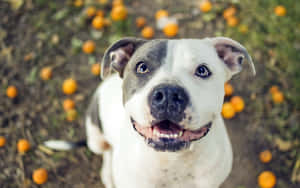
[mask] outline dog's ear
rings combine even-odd
[[[124,38],[112,44],[105,52],[102,60],[101,67],[101,75],[102,79],[106,78],[114,70],[118,72],[121,78],[123,77],[123,72],[125,67],[132,56],[137,49],[139,47],[147,41],[143,39],[133,38]]]
[[[239,43],[229,38],[223,37],[214,37],[216,38],[211,38],[213,45],[214,46],[219,57],[226,65],[230,71],[230,77],[236,74],[242,70],[242,64],[245,57],[251,67],[253,75],[257,74],[256,73],[254,65],[251,57],[248,53],[244,46],[243,46]]]

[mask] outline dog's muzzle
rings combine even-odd
[[[147,127],[139,125],[138,123],[131,118],[132,124],[134,128],[140,135],[144,137],[147,144],[153,148],[158,151],[167,151],[174,152],[180,150],[185,149],[189,147],[191,142],[198,140],[204,137],[209,131],[213,122],[208,123],[197,130],[191,130],[185,129],[178,125],[168,120],[165,120]]]
[[[189,102],[189,97],[186,91],[181,87],[176,85],[166,84],[163,84],[156,86],[149,95],[148,100],[148,104],[150,108],[150,112],[153,117],[157,121],[161,121],[167,119],[168,119],[174,122],[180,122],[184,117],[185,116],[184,111],[186,108]]]

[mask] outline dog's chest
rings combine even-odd
[[[139,158],[133,157],[129,160],[133,162],[128,166],[127,158],[122,164],[119,163],[120,166],[116,169],[118,171],[115,177],[119,185],[125,185],[121,187],[140,188],[187,188],[185,187],[194,188],[198,188],[200,178],[197,176],[196,172],[199,167],[198,164],[194,164],[195,160],[189,159],[189,155],[181,159],[187,159],[185,160],[178,160],[178,158],[175,158],[165,155],[157,157],[156,160],[151,160],[152,155]]]
[[[156,165],[156,173],[148,174],[154,179],[155,187],[160,188],[171,188],[191,187],[195,187],[195,177],[193,164],[189,161],[189,156],[184,157],[188,160],[180,160],[171,158],[166,156],[163,156],[158,158],[159,159],[155,165]],[[158,176],[156,175],[159,174]]]

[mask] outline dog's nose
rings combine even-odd
[[[183,88],[179,86],[174,85],[170,85],[164,84],[165,85],[160,85],[154,88],[150,94],[149,97],[149,103],[151,111],[152,116],[157,119],[160,120],[169,119],[177,122],[181,121],[184,116],[184,111],[189,101],[189,98],[187,94]]]

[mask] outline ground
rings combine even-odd
[[[208,13],[199,12],[199,1],[164,1],[160,0],[150,1],[125,1],[130,17],[124,22],[112,22],[111,27],[101,31],[96,31],[90,26],[91,20],[85,17],[85,11],[91,0],[79,7],[75,7],[72,1],[54,1],[36,0],[20,1],[19,7],[17,1],[6,0],[0,2],[0,126],[0,136],[6,137],[6,145],[0,148],[0,187],[40,187],[33,182],[31,177],[34,169],[44,167],[49,173],[49,179],[42,187],[103,187],[99,174],[102,157],[92,153],[86,148],[65,152],[56,152],[45,150],[42,146],[43,141],[50,139],[63,139],[73,141],[85,139],[85,133],[83,121],[85,111],[92,94],[101,81],[100,77],[90,73],[91,65],[100,61],[104,51],[112,41],[124,36],[140,36],[140,30],[135,27],[134,20],[137,16],[145,16],[151,26],[155,27],[154,13],[163,7],[179,20],[179,29],[178,38],[199,38],[225,35],[239,41],[246,46],[253,58],[257,71],[256,78],[251,75],[249,67],[245,66],[244,71],[230,82],[235,89],[234,94],[242,96],[245,101],[245,110],[229,120],[225,121],[233,145],[234,157],[233,171],[221,188],[248,188],[257,187],[257,176],[264,170],[273,171],[277,176],[277,188],[299,188],[300,177],[299,138],[300,134],[298,89],[299,71],[299,41],[299,24],[294,20],[299,20],[299,5],[286,0],[288,11],[287,17],[279,18],[268,14],[273,14],[273,7],[283,1],[264,3],[246,1],[242,3],[231,1],[220,3],[213,1],[213,9]],[[222,16],[222,10],[232,5],[236,6],[243,24],[247,26],[248,34],[241,34],[237,28],[228,28]],[[72,122],[66,121],[66,114],[63,109],[62,101],[67,98],[75,100],[78,119]],[[61,90],[63,79],[74,78],[78,84],[77,92],[70,96],[65,96]],[[284,93],[285,99],[282,104],[274,104],[269,93],[269,88],[276,84]],[[87,40],[95,40],[97,50],[91,55],[84,54],[81,49],[82,43]],[[17,152],[17,141],[23,137],[31,143],[30,151],[22,155]],[[258,160],[259,153],[266,149],[272,150],[273,158],[269,164],[263,164]],[[45,81],[40,78],[39,73],[42,68],[50,65],[53,71],[52,79]],[[19,95],[14,99],[7,98],[5,91],[9,85],[16,85]],[[106,17],[109,17],[110,5],[96,5],[106,12]],[[253,6],[259,12],[253,17],[254,22],[249,20]],[[155,38],[166,38],[161,31],[156,30]]]

